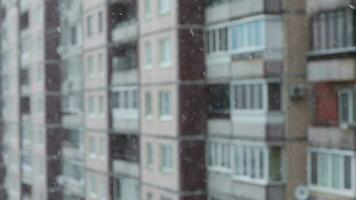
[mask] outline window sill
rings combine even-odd
[[[171,62],[163,62],[165,63],[160,63],[159,67],[163,69],[168,68],[170,68],[172,64]]]
[[[265,186],[270,184],[272,184],[267,181],[268,180],[262,179],[255,179],[242,177],[235,175],[233,175],[233,180],[235,181],[242,182],[250,184],[260,185],[261,186]]]
[[[348,47],[344,48],[338,48],[330,49],[318,50],[314,50],[309,52],[308,57],[311,58],[323,57],[339,55],[348,54],[355,54],[356,52],[356,47]]]
[[[149,121],[153,120],[154,116],[153,118],[153,115],[146,115],[145,118],[145,120]]]
[[[313,185],[309,185],[310,190],[317,192],[320,192],[332,194],[341,196],[348,197],[352,198],[356,196],[355,192],[353,192],[351,188],[350,190],[337,189],[326,187],[317,186]]]
[[[232,170],[227,168],[221,167],[209,166],[208,169],[209,171],[214,172],[220,173],[223,174],[228,174],[232,173]]]
[[[173,172],[173,168],[163,167],[161,167],[161,172],[165,173],[166,174],[172,174]]]
[[[149,170],[153,170],[153,164],[146,164],[146,169]]]
[[[352,130],[356,128],[356,124],[354,123],[348,123],[344,122],[346,123],[340,123],[339,127],[341,128],[339,129],[346,130]]]
[[[148,71],[153,69],[153,66],[151,65],[144,65],[143,69]]]
[[[160,116],[159,120],[160,118],[160,121],[171,121],[172,119],[172,117],[170,116]]]
[[[165,10],[163,11],[159,11],[158,14],[159,17],[163,17],[168,15],[172,12],[169,10]]]

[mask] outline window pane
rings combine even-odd
[[[318,160],[317,153],[313,153],[315,152],[311,153],[311,162],[310,167],[311,165],[311,183],[316,185],[317,184],[318,184],[317,180],[318,174]]]
[[[351,171],[352,167],[351,158],[349,156],[345,156],[344,159],[344,188],[349,189],[351,189],[351,185],[353,176],[351,175],[353,175]]]

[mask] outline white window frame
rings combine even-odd
[[[94,16],[95,15],[91,14],[87,16],[86,19],[86,34],[87,38],[89,38],[93,36],[94,34]]]
[[[158,0],[158,13],[160,16],[169,14],[171,12],[172,8],[172,0]]]
[[[148,91],[146,91],[144,95],[144,113],[146,120],[150,120],[153,119],[153,97],[152,92]],[[150,100],[148,103],[148,99]]]
[[[105,67],[104,56],[102,52],[100,52],[99,54],[98,52],[97,59],[97,67],[98,65],[97,69],[99,72],[97,73],[101,76],[105,76]]]
[[[96,113],[95,99],[95,95],[89,95],[88,98],[87,106],[88,112],[88,116],[91,117],[95,117]]]
[[[158,100],[159,115],[159,119],[163,121],[168,121],[172,119],[172,92],[167,90],[163,90],[159,92],[158,96],[159,102]],[[165,108],[166,106],[169,110],[169,113],[164,113]],[[168,102],[167,102],[163,100],[167,100],[164,96],[167,95],[168,98]]]
[[[95,159],[97,156],[97,150],[96,137],[92,135],[89,135],[88,138],[88,148],[89,158],[91,159]]]
[[[173,151],[173,147],[172,144],[163,143],[165,144],[160,144],[160,165],[161,171],[170,173],[173,172],[174,164],[173,155],[174,155]]]
[[[230,40],[231,39],[229,43],[229,48],[231,53],[233,54],[250,53],[250,52],[263,51],[266,47],[266,41],[267,29],[265,28],[269,25],[267,25],[270,20],[276,20],[275,18],[270,19],[270,17],[264,15],[261,15],[257,16],[239,20],[230,24],[229,33],[228,32]],[[260,21],[261,25],[261,30],[262,30],[260,38],[260,43],[262,44],[254,46],[253,44],[248,44],[248,40],[251,39],[252,35],[255,36],[255,33],[249,33],[248,30],[248,25],[251,23],[255,23]],[[242,45],[239,49],[238,46],[238,40],[236,44],[237,45],[237,49],[233,47],[233,38],[238,37],[233,35],[234,29],[239,27],[244,26],[245,26],[241,33],[243,38],[242,41]]]
[[[144,13],[145,19],[151,19],[152,17],[152,0],[145,0],[144,5]]]
[[[222,140],[217,140],[213,139],[215,140],[209,140],[206,150],[207,154],[207,162],[206,166],[208,166],[208,170],[214,171],[218,171],[224,173],[231,173],[232,171],[232,161],[233,163],[232,154],[233,156],[232,146],[230,141]],[[224,159],[226,159],[225,154],[225,150],[226,145],[227,145],[229,153],[229,166],[223,166]],[[211,161],[213,163],[208,163]],[[220,156],[223,155],[223,157]]]
[[[308,186],[311,190],[319,192],[335,194],[337,195],[354,198],[356,196],[356,192],[355,185],[356,183],[354,179],[355,173],[355,153],[356,152],[337,149],[314,148],[313,148],[309,148],[307,154],[307,162],[308,160],[307,166],[308,170],[307,171],[307,176]],[[328,168],[332,170],[332,163],[331,158],[330,160],[331,155],[344,156],[350,156],[351,160],[351,175],[350,173],[351,179],[350,177],[351,185],[351,189],[338,189],[330,187],[330,185],[326,187],[312,184],[312,179],[311,181],[312,175],[311,157],[311,153],[324,154],[328,155]],[[328,176],[328,183],[332,183],[332,174],[327,174]],[[344,173],[343,163],[339,170],[342,170],[341,174],[345,174]],[[341,184],[343,184],[343,177],[339,177],[341,178]],[[317,159],[318,161],[319,159],[319,154]],[[317,174],[317,179],[319,179],[319,177]],[[318,170],[319,172],[319,167]]]
[[[354,114],[356,103],[356,90],[352,88],[347,88],[349,89],[343,89],[339,90],[338,95],[338,101],[339,115],[340,127],[345,129],[350,127],[351,126],[356,126],[356,113]],[[342,95],[347,95],[348,107],[348,114],[347,112],[348,117],[348,121],[343,121],[342,118],[343,114],[343,108],[342,110],[343,105],[341,99]]]
[[[159,66],[162,68],[166,68],[171,67],[172,63],[173,55],[173,42],[171,37],[169,36],[165,36],[161,38],[160,38],[158,42],[159,50]]]
[[[140,100],[139,93],[139,88],[136,86],[130,86],[128,87],[116,87],[112,89],[112,93],[116,93],[114,92],[120,93],[118,101],[120,102],[120,107],[118,108],[112,108],[111,110],[114,116],[114,118],[119,119],[137,119],[139,114],[139,98]],[[135,108],[133,107],[134,102],[133,98],[136,98],[133,96],[134,92],[132,91],[137,91],[136,96],[137,107]],[[129,107],[125,108],[125,96],[124,98],[125,91],[128,95],[128,106]]]
[[[87,61],[86,65],[87,63],[87,74],[90,79],[95,78],[95,57],[92,55],[88,55],[87,58],[86,63]]]
[[[146,163],[146,168],[151,169],[153,168],[154,162],[154,147],[152,143],[150,142],[146,142],[145,146],[146,154],[145,165]]]
[[[145,41],[143,46],[144,50],[144,69],[148,70],[153,68],[153,53],[152,42],[150,41]]]

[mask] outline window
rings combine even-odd
[[[98,13],[98,30],[100,34],[103,30],[103,15],[101,11]]]
[[[167,38],[160,39],[159,42],[159,46],[160,66],[163,67],[169,67],[171,65],[172,59],[172,46],[170,38],[166,37]]]
[[[130,108],[134,109],[138,109],[138,94],[137,90],[132,90],[131,93],[131,97],[132,107]]]
[[[97,195],[98,191],[96,190],[98,190],[97,183],[97,177],[95,175],[91,174],[90,176],[89,174],[89,190],[92,196],[93,195]]]
[[[172,146],[167,144],[162,144],[160,149],[161,151],[161,169],[165,171],[171,171],[173,168],[173,157],[172,159],[173,153]]]
[[[95,138],[93,136],[89,136],[89,142],[88,140],[89,146],[89,153],[91,156],[95,156],[96,154],[96,145]]]
[[[233,158],[235,164],[234,173],[237,178],[241,178],[246,180],[273,181],[280,181],[282,177],[281,170],[281,147],[273,147],[269,149],[267,147],[240,143],[234,146],[234,154]],[[268,168],[271,171],[267,171]]]
[[[30,83],[30,78],[29,69],[27,68],[22,68],[20,71],[20,81],[22,86],[28,86]]]
[[[231,170],[231,151],[230,144],[225,142],[217,142],[213,141],[215,142],[209,142],[208,147],[208,156],[209,154],[208,163],[210,169],[211,169],[223,171],[227,171]]]
[[[314,51],[329,50],[336,49],[340,49],[349,47],[354,46],[354,31],[352,27],[354,19],[353,10],[349,8],[343,8],[341,9],[335,10],[316,14],[311,17],[311,30],[312,34],[311,41],[311,49]]]
[[[146,118],[152,117],[153,113],[152,102],[152,96],[150,92],[146,92],[145,95],[145,114]]]
[[[228,141],[209,141],[207,150],[208,160],[208,169],[211,171],[216,171],[234,174],[235,178],[252,181],[261,181],[265,182],[270,181],[282,181],[282,152],[280,147],[276,146],[269,148],[265,146],[257,144],[251,144],[244,142],[232,143]]]
[[[152,68],[152,49],[151,42],[147,41],[146,41],[144,45],[144,50],[145,54],[144,61],[144,66],[147,70],[148,69]]]
[[[91,55],[87,57],[87,72],[89,76],[90,77],[94,77],[95,74],[94,69],[94,57]]]
[[[105,104],[103,95],[102,94],[99,98],[99,113],[100,115],[104,114],[104,104]]]
[[[106,144],[105,137],[100,137],[100,145],[99,143],[100,146],[99,151],[101,152],[99,153],[102,158],[106,157],[105,156],[105,152]]]
[[[105,67],[104,69],[105,65],[103,57],[103,55],[104,54],[100,53],[99,52],[97,60],[99,72],[99,74],[104,75],[105,73]]]
[[[88,100],[88,111],[90,115],[96,114],[95,113],[95,106],[94,97],[92,96],[90,96]]]
[[[153,162],[153,156],[154,154],[153,149],[153,145],[150,143],[146,143],[146,166],[150,168],[151,166],[152,168]]]
[[[239,82],[233,84],[232,98],[234,104],[233,108],[237,110],[247,110],[254,111],[262,110],[277,111],[281,109],[281,90],[279,82],[269,81],[266,82],[262,81],[245,81]]]
[[[116,91],[112,93],[112,108],[121,108],[121,92],[117,91]]]
[[[125,90],[127,91],[123,91],[123,106],[125,109],[129,109],[130,99],[129,95],[130,95],[129,91]]]
[[[352,89],[344,89],[339,92],[339,114],[340,122],[341,126],[347,126],[356,122],[356,97],[356,91],[355,91]]]
[[[205,36],[207,53],[211,54],[212,53],[223,52],[228,50],[228,29],[226,26],[225,28],[215,29],[207,31]]]
[[[29,11],[24,12],[26,13],[21,14],[20,19],[20,30],[24,30],[29,28],[30,24],[29,13]]]
[[[235,97],[235,108],[239,110],[262,110],[263,108],[263,85],[261,84],[243,84],[239,85],[235,85],[234,87]]]
[[[152,1],[150,0],[145,0],[145,16],[147,19],[151,18],[152,14]]]
[[[354,173],[352,169],[354,168],[354,156],[352,152],[338,150],[322,149],[313,149],[309,151],[309,160],[308,158],[309,166],[309,172],[308,177],[310,185],[317,189],[324,189],[327,191],[332,192],[349,193],[353,192],[354,184],[354,180],[350,177],[354,177]]]
[[[232,50],[236,51],[237,52],[244,52],[260,50],[264,47],[263,40],[264,42],[264,32],[265,34],[264,27],[264,21],[258,20],[260,21],[255,21],[246,23],[242,23],[234,26],[231,28],[232,40],[231,42],[232,46]]]
[[[215,85],[209,85],[208,91],[209,93],[208,99],[209,105],[209,112],[212,113],[228,113],[230,108],[230,92],[229,85],[227,84],[217,84]]]
[[[170,92],[164,91],[159,93],[159,111],[161,119],[164,118],[170,118],[171,114],[171,99]]]
[[[71,38],[70,37],[71,45],[76,45],[78,42],[78,31],[77,26],[74,26],[70,28],[70,32]]]
[[[131,112],[132,111],[137,112],[139,105],[138,106],[139,101],[139,97],[138,92],[136,88],[119,88],[112,92],[112,107],[114,110],[114,112],[126,112],[126,114],[125,115],[118,113],[118,118],[120,114],[121,117],[128,117],[127,112]]]
[[[171,10],[171,0],[158,0],[158,6],[159,14],[162,15],[169,13]]]
[[[151,192],[147,192],[146,195],[146,200],[153,200],[153,194]]]
[[[93,34],[93,27],[94,29],[93,24],[93,17],[94,16],[91,15],[87,16],[87,37],[91,37]]]

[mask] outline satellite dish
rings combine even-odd
[[[309,191],[307,187],[303,185],[299,185],[295,190],[294,195],[295,193],[295,198],[298,200],[307,200],[309,197]]]

